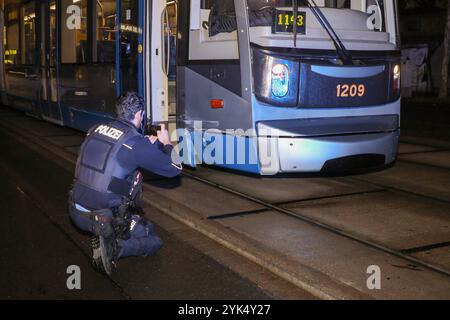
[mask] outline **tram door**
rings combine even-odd
[[[168,124],[169,118],[169,98],[168,81],[170,58],[170,43],[169,20],[169,14],[166,0],[152,0],[150,1],[145,1],[144,34],[144,68],[145,72],[144,83],[144,93],[147,103],[147,112],[153,124],[164,123]]]
[[[57,26],[57,2],[53,0],[42,2],[41,7],[41,51],[41,106],[43,118],[51,122],[62,124],[62,117],[60,107],[58,102],[57,69],[57,34],[56,30]]]

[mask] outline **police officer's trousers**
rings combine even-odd
[[[129,233],[129,238],[125,239],[118,239],[120,250],[117,258],[150,256],[156,253],[162,246],[162,240],[155,234],[153,224],[144,218],[137,215],[133,215],[131,221]],[[107,209],[98,211],[95,213],[84,212],[76,209],[75,205],[70,205],[69,208],[70,217],[72,221],[79,229],[96,236],[110,237],[115,236],[111,221],[112,221],[113,215],[112,211]]]
[[[154,231],[154,227],[152,223],[144,218],[138,215],[133,215],[131,221],[129,239],[125,240],[119,238],[119,245],[121,248],[121,252],[120,257],[128,257],[133,256],[137,257],[153,255],[155,253],[161,248],[162,244],[162,240],[156,235]]]

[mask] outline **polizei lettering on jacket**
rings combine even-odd
[[[105,125],[100,125],[95,131],[95,133],[97,133],[115,140],[119,140],[123,135],[125,133],[121,131],[112,127]]]

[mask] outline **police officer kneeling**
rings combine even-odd
[[[76,226],[92,235],[93,264],[96,269],[110,275],[117,259],[133,256],[150,256],[160,249],[162,242],[156,235],[152,224],[140,215],[142,206],[142,174],[137,170],[142,169],[167,177],[175,177],[181,173],[181,165],[173,164],[171,155],[173,148],[170,142],[169,134],[163,125],[156,136],[144,136],[137,131],[142,125],[144,114],[144,100],[134,93],[127,93],[118,100],[117,106],[118,120],[105,124],[97,125],[89,130],[86,139],[82,145],[76,168],[74,184],[69,196],[69,211],[71,219]]]

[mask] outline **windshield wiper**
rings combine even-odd
[[[325,16],[322,11],[317,5],[314,0],[302,0],[302,1],[312,12],[321,25],[326,31],[329,35],[336,49],[337,54],[344,64],[345,65],[354,65],[354,63],[351,54],[349,53],[337,34],[330,24],[328,20]],[[294,6],[294,17],[297,9],[297,15],[298,13],[298,5],[296,10]],[[297,30],[294,26],[294,35]],[[297,0],[292,1],[297,2]],[[310,1],[313,3],[311,5]],[[296,26],[296,23],[293,24]]]
[[[292,0],[293,11],[294,19],[293,27],[294,45],[295,49],[297,46],[297,37],[298,31],[297,27],[298,27],[297,23],[298,17],[298,0]]]

